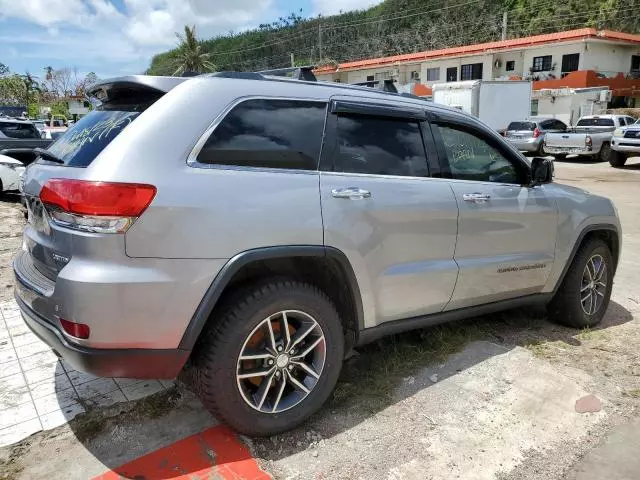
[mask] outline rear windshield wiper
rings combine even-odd
[[[33,152],[42,157],[48,160],[55,162],[55,163],[64,164],[65,162],[63,159],[54,154],[49,151],[42,148],[37,147],[33,149]]]

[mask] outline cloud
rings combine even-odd
[[[135,65],[134,73],[139,73],[147,67],[152,56],[177,44],[175,33],[183,31],[184,25],[196,25],[199,38],[207,38],[233,30],[247,29],[247,25],[256,25],[265,19],[277,15],[273,0],[235,0],[231,2],[221,2],[213,0],[122,0],[117,9],[112,0],[0,0],[0,26],[4,44],[19,48],[27,66],[29,59],[38,64],[37,69],[52,63],[58,65],[75,65],[88,64],[87,69],[110,68],[116,74],[124,73],[120,69],[130,69]],[[91,68],[90,64],[101,66]]]
[[[314,15],[321,14],[327,16],[349,11],[365,9],[383,2],[380,0],[313,0],[313,7]]]

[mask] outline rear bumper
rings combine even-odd
[[[529,152],[531,153],[539,151],[542,142],[542,138],[531,139],[523,140],[508,138],[507,136],[507,141],[516,148],[520,151]]]
[[[595,155],[599,154],[599,151],[595,151],[591,149],[584,148],[564,147],[556,147],[544,146],[544,152],[553,155]]]
[[[104,377],[113,377],[165,379],[175,378],[183,367],[189,355],[187,351],[176,349],[159,350],[149,349],[103,349],[89,348],[73,344],[65,337],[57,326],[50,323],[32,310],[16,294],[16,299],[24,320],[28,327],[42,340],[75,369]]]

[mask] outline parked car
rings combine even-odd
[[[4,155],[0,155],[0,193],[7,191],[19,190],[20,179],[25,170],[24,165],[19,161]]]
[[[616,129],[611,140],[611,145],[612,151],[609,161],[612,167],[623,167],[629,157],[640,156],[640,119],[638,121],[625,127]]]
[[[562,159],[571,154],[588,157],[595,157],[602,161],[609,161],[611,149],[611,139],[616,128],[627,125],[627,117],[622,115],[590,115],[581,117],[573,128],[561,133],[550,133],[546,135],[543,145],[544,152],[552,155],[557,159]]]
[[[533,117],[528,120],[511,122],[508,126],[504,136],[513,145],[519,150],[523,152],[543,155],[544,153],[542,148],[544,139],[547,133],[557,133],[566,131],[567,125],[563,122],[553,118]]]
[[[52,141],[41,138],[41,134],[32,122],[5,118],[0,118],[0,150],[14,148],[27,148],[32,149],[36,147],[46,148]]]
[[[546,305],[551,319],[582,329],[599,323],[607,309],[621,246],[621,226],[612,201],[575,188],[552,183],[553,161],[536,157],[531,163],[487,125],[460,111],[418,99],[364,87],[278,78],[252,73],[223,72],[190,78],[135,76],[104,80],[88,92],[104,102],[53,144],[25,172],[24,190],[29,219],[24,232],[24,248],[14,260],[17,302],[27,325],[76,369],[102,376],[172,379],[183,370],[206,407],[242,433],[260,435],[276,434],[300,424],[326,401],[338,380],[344,355],[353,348],[389,334],[524,305]]]

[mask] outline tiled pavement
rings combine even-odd
[[[77,371],[63,361],[58,359],[48,346],[37,338],[24,323],[15,302],[0,303],[0,446],[12,444],[42,429],[50,429],[65,423],[87,408],[106,406],[119,402],[138,399],[170,387],[173,381],[99,378],[86,373]]]

